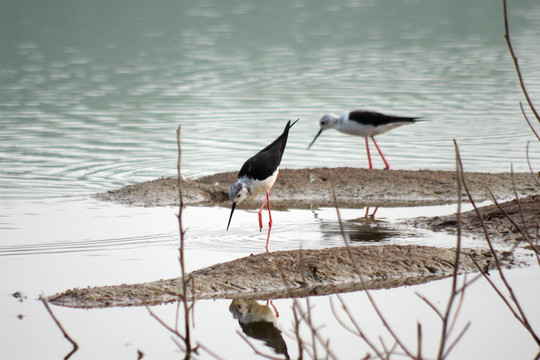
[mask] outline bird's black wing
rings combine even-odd
[[[238,178],[245,176],[258,180],[263,180],[272,175],[279,166],[286,146],[289,130],[298,120],[296,120],[291,126],[291,121],[289,120],[282,134],[270,144],[245,162],[238,174]]]
[[[349,113],[349,120],[357,122],[366,125],[370,125],[377,126],[384,125],[392,123],[401,122],[408,122],[413,123],[420,118],[414,117],[404,117],[389,115],[384,114],[372,111],[355,110]]]

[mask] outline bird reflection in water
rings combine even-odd
[[[365,213],[364,218],[367,219],[369,218],[374,219],[374,217],[379,207],[377,206],[371,214],[369,214],[370,208],[369,206],[366,206],[366,210]]]
[[[400,237],[407,236],[403,232],[394,228],[391,223],[383,218],[376,218],[375,215],[379,208],[375,207],[372,211],[368,205],[363,212],[363,216],[355,219],[343,220],[342,224],[344,230],[347,235],[349,240],[353,242],[364,242],[375,243],[389,240],[395,237]],[[320,224],[321,232],[325,238],[330,239],[342,238],[341,228],[338,221],[326,221],[318,218],[318,213],[314,212],[316,218],[319,219]]]
[[[229,307],[229,311],[233,314],[233,318],[238,320],[244,334],[254,339],[261,340],[268,346],[274,350],[276,354],[283,354],[286,359],[290,359],[285,341],[282,336],[281,332],[277,326],[277,318],[269,306],[260,304],[256,300],[239,298],[232,301]]]

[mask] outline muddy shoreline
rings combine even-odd
[[[376,289],[418,284],[450,276],[454,269],[455,250],[424,246],[383,245],[383,246],[352,246],[353,256],[362,274],[363,285],[345,247],[339,247],[316,250],[279,251],[254,255],[198,270],[189,275],[193,281],[188,298],[205,299],[229,298],[268,299],[295,296],[323,295],[365,289]],[[416,171],[394,170],[390,171],[347,168],[282,170],[272,195],[273,208],[309,208],[333,206],[332,185],[335,190],[341,207],[388,206],[416,206],[455,203],[458,197],[455,172],[422,170]],[[465,178],[476,203],[489,199],[487,186],[501,205],[484,206],[479,209],[489,237],[498,244],[525,245],[523,230],[532,235],[540,221],[540,202],[539,187],[529,173],[509,174],[466,173]],[[74,289],[48,297],[52,303],[64,306],[85,308],[148,305],[179,300],[180,278],[148,283]],[[139,206],[163,206],[178,205],[177,178],[163,178],[95,195],[98,199]],[[226,190],[236,180],[236,173],[228,172],[195,179],[181,179],[184,204],[230,206]],[[455,233],[457,228],[457,214],[440,217],[424,217],[407,220],[406,225]],[[471,258],[487,268],[494,265],[491,253],[487,250],[463,249],[459,272],[478,271]],[[462,235],[485,238],[484,230],[475,211],[461,213]],[[523,262],[515,259],[512,252],[501,252],[500,260],[507,266],[514,266]],[[246,208],[259,206],[253,202],[244,204]]]
[[[407,170],[373,170],[343,167],[339,168],[282,169],[271,195],[272,206],[277,209],[300,208],[333,207],[332,188],[333,182],[340,208],[352,208],[370,206],[415,206],[448,204],[457,202],[457,187],[455,171]],[[162,178],[124,187],[95,195],[97,199],[138,206],[165,206],[178,205],[177,178]],[[540,189],[530,173],[517,173],[513,176],[509,173],[478,173],[473,172],[464,174],[476,203],[489,199],[486,186],[490,188],[499,201],[514,198],[513,182],[520,197],[538,193]],[[184,201],[185,205],[219,205],[229,207],[228,190],[229,186],[236,181],[237,172],[226,172],[198,178],[181,180]],[[257,208],[260,199],[254,201],[240,204],[238,208]]]
[[[352,247],[350,256],[345,246],[318,250],[305,250],[279,251],[254,255],[197,270],[188,275],[189,282],[187,299],[270,299],[319,295],[324,295],[368,289],[377,289],[419,284],[451,276],[454,270],[455,250],[423,246],[410,246],[388,245],[386,246],[362,246]],[[57,305],[80,308],[98,308],[118,306],[132,306],[151,305],[176,301],[182,293],[181,278],[175,278],[147,283],[74,289],[49,297],[49,301]],[[487,250],[475,250],[465,249],[462,253],[459,269],[459,273],[477,271],[471,257],[486,270],[493,263],[491,253]],[[507,265],[514,260],[504,259]]]

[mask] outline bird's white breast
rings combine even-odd
[[[246,186],[250,188],[251,194],[250,200],[256,198],[259,194],[264,193],[270,189],[276,180],[278,175],[279,169],[276,169],[272,175],[266,179],[262,180],[250,179],[246,177],[239,178],[238,181],[243,182]]]

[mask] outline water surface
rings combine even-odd
[[[367,166],[363,140],[330,131],[324,133],[309,152],[305,149],[318,130],[318,119],[326,112],[368,109],[399,115],[423,117],[424,122],[399,128],[378,138],[392,169],[455,169],[453,138],[458,141],[466,170],[490,172],[528,171],[524,148],[533,137],[518,107],[523,98],[505,43],[501,3],[487,0],[440,2],[418,0],[325,2],[295,0],[290,2],[216,1],[119,1],[109,4],[86,1],[59,1],[52,3],[4,1],[0,6],[0,267],[0,303],[5,310],[0,316],[0,349],[7,358],[29,358],[28,343],[40,340],[55,348],[43,358],[62,358],[69,349],[35,298],[71,287],[157,280],[178,275],[175,208],[148,209],[127,207],[91,200],[91,194],[165,176],[176,176],[176,127],[182,125],[182,170],[185,177],[238,170],[244,161],[275,138],[289,119],[302,119],[292,130],[282,166],[292,168],[327,166]],[[118,358],[134,358],[139,346],[149,357],[172,358],[177,355],[166,333],[137,333],[102,343],[98,334],[121,333],[134,312],[139,326],[151,322],[143,308],[84,312],[56,308],[65,324],[89,351],[78,354],[80,359],[116,354]],[[188,208],[184,214],[188,232],[189,270],[264,250],[265,235],[257,231],[255,212],[236,211],[234,227],[226,233],[227,208]],[[318,248],[342,244],[334,209],[306,211],[275,212],[271,249]],[[380,209],[373,222],[363,218],[365,209],[343,211],[347,234],[356,244],[413,243],[452,246],[453,238],[395,226],[393,221],[413,214],[403,209]],[[522,0],[509,3],[512,37],[532,99],[540,98],[540,42],[540,3]],[[505,350],[492,354],[505,359],[512,348],[529,349],[525,336],[518,345],[504,343],[505,334],[492,334],[492,344],[505,344]],[[533,164],[540,163],[540,146],[533,140],[529,153]],[[415,214],[450,213],[455,208],[417,209]],[[22,305],[8,295],[18,290],[30,297]],[[234,359],[251,353],[246,347],[240,353],[222,353]],[[218,310],[236,326],[222,301]],[[218,338],[207,325],[204,340]],[[389,297],[400,296],[402,289],[388,291]],[[202,325],[213,320],[198,314]],[[145,338],[167,346],[145,344]],[[483,307],[475,302],[467,313]],[[375,167],[383,167],[381,160],[375,157]],[[344,357],[354,351],[343,346]],[[320,316],[330,317],[326,308]]]

